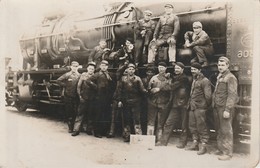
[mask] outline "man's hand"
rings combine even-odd
[[[160,90],[160,88],[153,88],[152,90],[151,88],[151,93],[154,93],[152,94],[159,92]]]
[[[156,38],[154,38],[150,41],[153,42],[157,41],[156,40]]]
[[[168,44],[175,44],[176,42],[175,37],[172,36],[168,38],[167,41]]]
[[[83,103],[84,101],[84,100],[80,95],[80,103]]]
[[[123,104],[120,100],[118,103],[118,107],[120,108],[123,107]]]
[[[224,111],[223,114],[223,118],[227,118],[225,119],[230,118],[230,113],[228,111]]]
[[[185,48],[189,48],[191,44],[189,44],[191,43],[187,40],[184,45]]]
[[[141,37],[144,37],[146,33],[146,30],[143,30],[139,33],[143,36]]]

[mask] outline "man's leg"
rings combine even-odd
[[[196,120],[195,111],[193,110],[192,109],[189,113],[189,128],[192,135],[193,142],[191,146],[186,149],[189,150],[197,150],[198,148],[198,138],[199,140],[198,134]]]
[[[81,126],[86,113],[87,107],[87,106],[86,102],[82,102],[81,104],[80,102],[78,109],[78,113],[75,120],[74,129],[72,135],[73,136],[77,136],[80,132],[80,128]]]

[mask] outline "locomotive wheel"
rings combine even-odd
[[[15,106],[19,112],[25,112],[26,111],[28,106],[27,105],[26,103],[20,101],[18,102],[17,102]]]

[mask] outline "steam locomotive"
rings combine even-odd
[[[43,108],[47,104],[53,106],[63,104],[62,99],[62,90],[55,82],[58,77],[69,70],[66,65],[73,60],[77,61],[82,65],[87,58],[94,47],[98,45],[100,39],[106,39],[108,43],[108,47],[113,51],[118,50],[124,42],[125,38],[130,38],[134,39],[134,24],[143,18],[143,10],[149,10],[153,12],[153,20],[158,21],[160,15],[164,13],[164,3],[154,4],[137,5],[132,2],[118,2],[110,5],[110,9],[104,15],[92,18],[87,17],[81,13],[66,15],[59,14],[45,17],[40,26],[31,31],[25,33],[20,40],[20,47],[24,62],[22,71],[14,72],[8,76],[7,102],[13,102],[14,106],[20,111],[25,111],[28,107]],[[210,64],[204,71],[207,77],[214,79],[213,77],[217,72],[217,68],[216,64],[219,56],[225,56],[229,58],[231,63],[230,70],[237,76],[239,83],[239,92],[240,100],[236,108],[237,114],[235,121],[239,123],[237,128],[241,136],[249,138],[250,130],[252,71],[251,67],[253,55],[253,26],[254,10],[243,12],[246,9],[251,9],[252,4],[230,3],[219,2],[195,3],[178,2],[173,4],[175,14],[180,18],[180,32],[177,38],[177,60],[189,62],[190,58],[181,52],[184,41],[184,33],[189,30],[192,30],[192,23],[199,20],[203,25],[203,29],[207,32],[211,39],[216,53],[209,58]],[[250,7],[246,8],[249,4]],[[78,70],[83,71],[83,69]]]

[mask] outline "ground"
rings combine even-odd
[[[254,167],[255,162],[251,161],[251,157],[248,144],[239,144],[235,145],[235,150],[234,157],[229,161],[219,161],[216,155],[210,154],[214,148],[215,141],[211,140],[208,149],[208,153],[199,157],[195,151],[188,151],[176,148],[177,139],[176,135],[172,137],[167,147],[155,147],[149,148],[146,146],[131,145],[122,141],[122,137],[117,137],[110,139],[104,137],[100,139],[83,133],[78,136],[74,137],[67,133],[67,126],[62,120],[56,117],[40,113],[34,110],[29,110],[22,113],[17,111],[15,108],[7,107],[0,112],[0,121],[1,127],[0,138],[2,146],[0,146],[0,167],[21,168],[33,168],[37,167],[44,168],[71,167],[75,168],[86,167],[137,167],[135,168],[147,167],[151,168],[158,167],[166,168],[167,167],[210,167]]]

